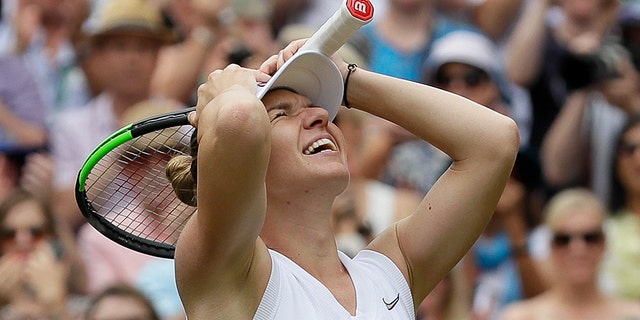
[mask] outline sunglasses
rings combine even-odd
[[[471,68],[465,72],[461,75],[451,75],[444,72],[440,72],[436,73],[434,80],[435,84],[440,87],[449,87],[454,80],[458,80],[463,82],[467,87],[476,87],[485,82],[489,81],[489,75],[484,71],[480,69],[476,68]]]
[[[630,157],[634,155],[639,148],[640,150],[640,143],[629,143],[623,142],[620,147],[619,151],[621,156],[628,157]]]
[[[590,246],[601,245],[604,241],[604,233],[600,230],[595,231],[590,231],[582,233],[573,233],[575,234],[557,232],[553,235],[552,242],[553,246],[558,247],[567,247],[573,240],[580,239],[586,244]]]
[[[44,227],[36,226],[28,228],[24,229],[21,229],[21,231],[25,231],[29,233],[32,239],[36,241],[41,240],[45,235],[47,233]],[[16,236],[18,233],[18,229],[2,229],[0,232],[0,238],[3,243],[15,241]]]

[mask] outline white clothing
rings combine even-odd
[[[585,115],[587,123],[588,136],[590,140],[591,150],[590,158],[592,163],[590,169],[591,183],[590,187],[601,199],[604,203],[608,203],[611,197],[610,182],[611,176],[613,175],[612,168],[613,155],[615,154],[615,148],[617,136],[624,125],[627,118],[627,114],[623,110],[608,103],[602,95],[593,93],[590,97],[589,108]]]
[[[365,219],[371,227],[373,235],[377,235],[393,224],[396,220],[395,215],[397,198],[396,195],[396,188],[378,181],[372,181],[367,184],[366,188],[367,202],[366,206],[367,210]]]
[[[327,287],[287,257],[273,250],[269,250],[272,260],[272,272],[266,289],[253,320],[290,319],[321,320],[360,319],[373,320],[377,319],[392,320],[415,320],[415,314],[412,295],[408,283],[396,265],[384,255],[370,250],[363,250],[352,260],[339,250],[339,258],[349,273],[355,287],[357,308],[355,316],[351,315],[335,298]]]

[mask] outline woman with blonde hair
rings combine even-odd
[[[174,158],[166,170],[182,200],[199,207],[182,231],[175,251],[177,284],[188,319],[353,319],[415,319],[415,308],[461,259],[478,237],[489,220],[511,171],[519,145],[518,129],[511,119],[464,98],[429,86],[382,75],[348,65],[336,55],[332,57],[343,80],[345,92],[329,92],[332,97],[344,97],[344,105],[359,109],[395,123],[443,150],[453,159],[453,163],[410,215],[383,231],[352,259],[337,250],[332,221],[332,208],[335,198],[350,184],[344,137],[329,114],[339,106],[325,105],[314,97],[301,95],[302,83],[294,82],[285,88],[273,88],[258,100],[255,82],[267,82],[272,74],[297,52],[305,41],[293,41],[278,54],[268,59],[257,71],[233,65],[211,73],[206,84],[200,86],[196,112],[190,115],[190,121],[197,129],[191,157]]]
[[[541,295],[507,306],[501,319],[506,320],[533,319],[633,319],[640,317],[640,303],[627,301],[605,294],[599,287],[598,279],[600,266],[606,249],[603,227],[608,215],[607,209],[595,195],[587,189],[575,188],[562,191],[554,196],[546,205],[544,225],[551,230],[550,246],[551,250],[545,270],[549,277],[550,288]]]

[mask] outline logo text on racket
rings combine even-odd
[[[372,4],[367,0],[347,0],[347,7],[350,13],[355,17],[361,20],[366,21],[370,20],[373,16],[374,9]]]

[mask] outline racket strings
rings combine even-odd
[[[95,166],[87,178],[86,189],[88,198],[96,212],[114,226],[130,234],[152,242],[174,245],[184,225],[195,209],[179,201],[165,175],[166,164],[173,156],[189,154],[189,140],[192,128],[184,125],[183,127],[160,130],[140,136],[118,147],[104,156]]]

